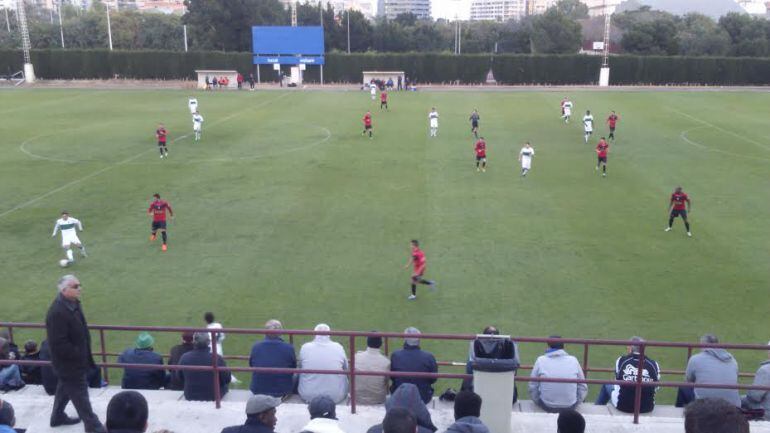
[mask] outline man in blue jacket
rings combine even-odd
[[[167,383],[167,376],[165,371],[161,369],[147,369],[125,368],[122,380],[122,389],[141,389],[156,390],[164,387]],[[154,339],[148,332],[142,332],[138,336],[135,342],[135,348],[128,348],[118,358],[118,363],[132,364],[163,365],[163,361],[161,356],[153,351]]]
[[[438,371],[437,363],[435,357],[431,353],[421,350],[419,343],[419,338],[405,338],[403,349],[394,352],[391,356],[391,371],[396,372],[412,372],[435,373]],[[411,383],[416,385],[420,393],[422,400],[427,404],[432,398],[434,390],[432,384],[436,382],[436,378],[426,378],[392,377],[391,394],[403,383]],[[416,328],[410,327],[405,330],[404,334],[410,334],[419,335],[420,331]]]
[[[184,396],[186,400],[205,401],[211,401],[215,400],[215,393],[213,381],[213,372],[209,371],[189,371],[180,370],[181,376],[184,383]],[[194,349],[184,354],[180,360],[179,365],[186,366],[212,366],[212,354],[209,348],[210,340],[209,334],[204,332],[194,333],[193,340]],[[220,396],[224,396],[228,390],[228,385],[231,380],[231,372],[223,370],[219,372]],[[226,367],[226,363],[222,357],[218,355],[216,361],[218,366],[222,367]]]
[[[249,367],[296,368],[297,364],[294,348],[291,344],[284,342],[278,334],[270,334],[265,336],[263,341],[255,343],[251,351],[249,362]],[[275,397],[281,397],[291,394],[293,389],[293,374],[268,374],[255,372],[252,376],[250,388],[253,394],[269,395]],[[269,330],[276,330],[283,329],[280,321],[272,319],[265,324],[265,328]]]

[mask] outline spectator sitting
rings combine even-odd
[[[760,409],[764,410],[764,420],[770,420],[770,394],[768,391],[758,390],[748,390],[747,395],[742,400],[742,408],[751,410]],[[754,386],[770,386],[770,358],[760,363],[760,367],[756,372],[753,383]]]
[[[21,367],[22,380],[27,384],[34,384],[38,385],[42,384],[41,371],[41,367],[39,366],[26,365]],[[32,340],[28,340],[24,346],[25,352],[21,359],[27,361],[40,361],[40,355],[37,343]]]
[[[489,429],[484,425],[480,419],[480,411],[482,403],[481,397],[477,394],[471,391],[461,391],[455,396],[454,409],[454,416],[455,422],[447,428],[446,433],[490,433]]]
[[[557,421],[557,433],[584,433],[585,429],[585,419],[581,414],[573,409],[569,409],[560,412]]]
[[[719,384],[738,385],[738,364],[731,354],[727,350],[720,348],[704,348],[701,352],[691,357],[688,362],[685,374],[686,381],[698,384]],[[682,388],[678,391],[676,407],[683,407],[695,399],[710,398],[720,398],[737,407],[741,407],[741,399],[737,389],[695,388]],[[700,338],[701,344],[718,344],[719,340],[715,335],[707,334]]]
[[[181,358],[185,353],[193,350],[193,332],[184,332],[182,335],[182,343],[172,347],[169,354],[168,365],[178,365]],[[169,374],[169,384],[166,389],[174,390],[184,390],[184,384],[179,370],[171,370]]]
[[[687,406],[684,411],[684,423],[685,433],[749,433],[750,429],[749,424],[745,417],[740,410],[723,399],[719,398],[703,398],[695,401]]]
[[[387,412],[383,420],[381,431],[384,433],[414,433],[418,431],[418,427],[415,419],[411,412],[403,408],[395,408]]]
[[[139,389],[156,390],[161,388],[167,384],[167,378],[165,370],[159,369],[147,369],[125,368],[122,380],[122,389]],[[163,365],[163,361],[161,356],[153,351],[154,338],[147,332],[142,332],[137,337],[135,343],[135,348],[127,348],[118,358],[118,363],[131,364]]]
[[[596,401],[596,405],[605,405],[609,402],[620,411],[633,414],[636,392],[635,386],[603,385]],[[640,356],[640,345],[627,346],[627,354],[617,358],[615,369],[615,379],[633,383],[637,381]],[[660,369],[658,363],[646,356],[641,381],[646,383],[659,381]],[[640,413],[648,413],[654,409],[656,387],[642,387]],[[630,341],[640,343],[644,341],[641,337],[633,336]]]
[[[276,409],[281,403],[280,399],[275,397],[264,395],[253,395],[248,400],[245,408],[247,418],[244,425],[227,427],[220,433],[273,433],[277,422]]]
[[[0,399],[0,433],[17,433],[13,428],[16,422],[15,416],[15,412],[11,403]]]
[[[213,371],[189,371],[179,370],[184,384],[184,396],[186,400],[209,401],[215,400],[215,391],[213,383]],[[179,365],[202,366],[212,366],[213,355],[209,349],[210,339],[208,333],[199,333],[194,333],[193,340],[194,349],[181,357]],[[220,396],[224,396],[227,392],[231,376],[229,371],[218,371],[220,387]],[[218,366],[225,367],[226,363],[221,356],[217,355],[216,360]]]
[[[530,398],[541,408],[548,412],[558,412],[565,409],[573,409],[584,400],[587,394],[587,385],[583,383],[555,383],[530,381],[528,386]],[[580,365],[576,358],[568,354],[564,349],[564,343],[553,341],[548,344],[545,354],[537,358],[531,373],[531,378],[549,378],[584,379],[584,374]],[[559,339],[561,336],[551,336],[552,339]]]
[[[419,393],[417,386],[410,383],[404,383],[397,388],[387,400],[385,404],[386,414],[386,419],[388,413],[397,408],[408,410],[414,418],[418,427],[416,433],[430,433],[434,432],[438,429],[432,422],[431,416]],[[368,429],[367,433],[383,433],[384,424],[378,424]]]
[[[378,405],[384,403],[386,399],[388,390],[388,376],[358,376],[355,383],[356,399],[356,404],[371,405]],[[390,368],[390,360],[379,352],[383,342],[382,337],[367,337],[367,349],[364,351],[360,351],[355,354],[355,360],[356,370],[387,372]]]
[[[8,365],[0,365],[0,391],[4,391],[17,390],[23,388],[25,385],[21,377],[21,373],[18,365],[14,364]],[[11,355],[9,340],[0,337],[0,360],[9,360]]]
[[[518,347],[516,343],[507,338],[504,342],[500,339],[490,338],[478,338],[470,342],[469,353],[469,359],[466,365],[466,374],[473,374],[473,361],[479,358],[504,359],[512,359],[517,367],[520,365]],[[473,378],[463,380],[461,390],[474,391]],[[499,330],[495,327],[490,325],[484,328],[483,335],[499,335]],[[512,403],[516,403],[518,396],[517,388],[514,382],[514,390]]]
[[[304,369],[346,371],[348,367],[345,351],[340,344],[332,341],[328,335],[316,335],[313,341],[306,343],[301,347],[299,355],[299,365]],[[344,401],[347,396],[348,388],[347,376],[343,374],[338,375],[324,374],[311,374],[305,373],[300,375],[298,388],[299,394],[303,401],[310,402],[315,396],[326,395],[337,403]],[[318,332],[330,332],[330,327],[325,324],[318,324],[314,330]]]
[[[123,391],[114,395],[110,400],[107,407],[106,421],[105,425],[109,433],[142,433],[146,431],[148,426],[148,404],[143,395],[135,391]]]
[[[419,338],[411,338],[405,338],[403,349],[394,352],[391,356],[391,371],[396,372],[413,372],[436,373],[438,370],[437,363],[434,356],[430,353],[422,350],[419,345]],[[392,377],[392,384],[390,389],[392,394],[402,383],[410,383],[415,384],[418,388],[422,399],[426,404],[431,401],[434,392],[432,384],[436,382],[435,378]],[[403,332],[406,334],[420,335],[420,331],[416,328],[410,327]]]
[[[249,367],[297,368],[297,361],[293,346],[283,341],[279,334],[267,334],[262,341],[254,344],[251,351],[249,362]],[[269,395],[275,397],[283,397],[292,393],[294,383],[292,374],[268,374],[253,372],[250,388],[251,393]],[[265,328],[269,330],[279,330],[283,328],[280,321],[272,319],[265,323]]]
[[[10,332],[6,329],[2,329],[4,330],[0,330],[0,337],[6,340],[8,344],[8,358],[6,359],[12,360],[16,360],[21,359],[21,355],[19,351],[18,347],[13,341],[10,336]]]
[[[310,413],[311,421],[302,428],[301,432],[306,433],[345,433],[340,427],[336,417],[336,409],[334,401],[330,398],[326,396],[318,396],[312,399],[308,407]]]

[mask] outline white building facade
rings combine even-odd
[[[470,15],[470,20],[486,20],[502,22],[514,19],[519,19],[527,14],[527,0],[474,0],[471,2]]]
[[[430,0],[379,0],[377,12],[378,16],[384,16],[390,19],[394,19],[399,15],[405,13],[412,13],[417,16],[418,19],[431,19],[431,5]]]

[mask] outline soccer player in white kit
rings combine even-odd
[[[197,98],[193,98],[191,96],[188,100],[188,106],[191,114],[195,114],[198,110],[198,103]]]
[[[562,102],[562,119],[563,117],[565,123],[569,123],[569,120],[571,116],[571,110],[573,106],[572,102],[569,99],[565,98]]]
[[[519,159],[521,163],[521,176],[525,177],[528,172],[531,168],[532,157],[534,156],[535,152],[530,143],[531,142],[526,142],[524,147],[520,150]]]
[[[429,118],[430,134],[431,137],[436,137],[437,135],[438,125],[438,121],[439,115],[436,110],[434,106],[430,111],[428,118]]]
[[[373,101],[376,100],[377,86],[375,83],[371,83],[370,86],[370,90],[371,98]]]
[[[201,137],[202,129],[202,124],[204,120],[202,116],[197,111],[193,113],[192,119],[193,125],[193,129],[195,136],[195,141],[199,141]]]
[[[590,111],[591,110],[587,110],[585,115],[583,118],[584,133],[584,137],[585,143],[588,143],[589,138],[592,134],[593,130],[593,124],[594,118]]]
[[[70,263],[74,263],[74,256],[71,247],[74,246],[80,249],[81,257],[86,257],[87,256],[85,248],[82,244],[77,235],[76,228],[82,231],[82,223],[77,219],[69,216],[68,212],[63,211],[60,218],[56,221],[52,235],[52,237],[56,237],[57,231],[61,231],[62,241],[62,247],[65,251],[67,259]]]

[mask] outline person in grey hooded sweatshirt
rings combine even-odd
[[[397,388],[385,402],[386,414],[393,408],[401,408],[409,410],[416,419],[418,428],[416,433],[433,433],[438,429],[433,423],[429,412],[421,397],[418,389],[416,385],[409,383],[403,383]],[[383,433],[383,428],[382,424],[377,424],[368,429],[367,433]]]
[[[471,391],[461,391],[455,396],[454,409],[454,414],[455,422],[447,428],[446,433],[490,433],[490,431],[482,422],[479,418],[482,401],[481,397],[477,394]]]
[[[585,399],[588,389],[586,383],[557,383],[530,381],[528,387],[530,398],[542,409],[548,412],[558,412],[563,409],[574,408]],[[536,360],[531,373],[531,378],[551,378],[584,379],[584,374],[578,360],[566,352],[562,342],[553,341],[548,344],[546,352]],[[562,338],[559,336],[551,336],[548,338],[557,339]]]
[[[764,420],[770,420],[770,392],[761,390],[749,390],[746,395],[742,400],[743,408],[748,409],[764,409]],[[756,371],[753,383],[754,386],[770,386],[770,360],[767,359],[760,363],[760,368]],[[768,352],[769,357],[770,358],[770,351]],[[770,343],[767,344],[770,348]]]
[[[721,348],[704,348],[701,352],[691,357],[688,362],[685,374],[686,381],[697,384],[721,384],[736,385],[738,381],[738,363],[729,352]],[[678,393],[676,407],[683,407],[695,399],[712,398],[722,399],[735,406],[741,407],[741,401],[738,389],[696,388],[680,388]],[[719,344],[718,338],[712,334],[704,334],[700,340],[700,344]]]

